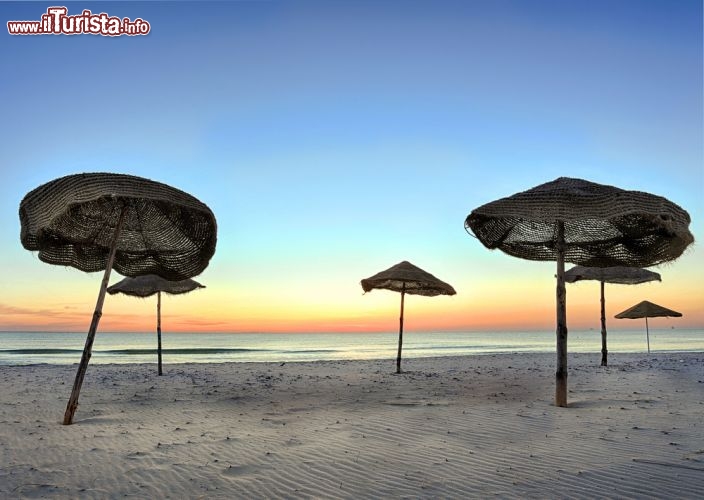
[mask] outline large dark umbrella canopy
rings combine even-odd
[[[602,267],[616,266],[647,267],[676,259],[694,239],[688,228],[691,219],[685,210],[663,197],[638,191],[629,191],[580,179],[562,177],[520,193],[488,203],[472,211],[464,223],[487,248],[500,250],[510,255],[528,260],[557,261],[556,238],[556,221],[564,221],[565,256],[563,261],[585,266]]]
[[[647,267],[677,259],[694,239],[689,230],[690,217],[684,209],[662,197],[638,191],[629,191],[580,179],[563,177],[522,192],[485,204],[473,210],[465,219],[465,229],[472,231],[485,247],[500,250],[510,255],[529,260],[557,262],[556,305],[557,335],[556,406],[567,406],[567,339],[566,294],[564,283],[564,262],[593,267],[627,266],[634,267]]]
[[[214,215],[208,207],[191,195],[170,186],[144,178],[124,174],[106,173],[69,174],[44,184],[26,194],[20,204],[21,242],[26,249],[39,252],[39,258],[47,263],[74,267],[85,272],[104,271],[93,316],[63,422],[66,426],[72,423],[77,408],[80,391],[91,355],[92,347],[102,313],[103,304],[112,268],[126,276],[154,274],[170,280],[185,280],[198,274],[206,268],[215,250],[217,229]]]
[[[378,273],[366,279],[361,280],[361,285],[364,291],[368,292],[374,289],[384,289],[401,293],[401,302],[399,324],[399,339],[396,364],[396,372],[401,374],[401,360],[403,336],[404,314],[404,300],[405,294],[410,294],[427,296],[448,295],[455,295],[456,293],[453,287],[407,261],[403,261],[386,270]]]
[[[403,291],[408,294],[412,294],[428,296],[447,295],[455,295],[456,293],[452,286],[440,280],[431,274],[419,268],[407,261],[403,261],[395,265],[384,271],[380,272],[369,278],[361,280],[361,285],[364,291],[368,292],[374,289],[384,289],[399,292]]]
[[[200,274],[207,266],[216,248],[216,222],[212,211],[196,198],[180,190],[152,180],[124,174],[108,173],[72,174],[53,180],[30,191],[20,203],[21,241],[25,249],[39,252],[39,259],[48,263],[73,267],[88,272],[105,270],[112,240],[123,208],[125,209],[123,226],[117,237],[117,245],[113,268],[124,276],[155,274],[171,280],[183,280]]]
[[[184,294],[199,288],[205,288],[205,286],[192,279],[173,281],[166,280],[156,275],[145,275],[134,277],[127,277],[107,288],[107,292],[113,295],[119,293],[131,296],[143,298],[153,295],[159,292],[163,292],[171,294]]]

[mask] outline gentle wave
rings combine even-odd
[[[340,352],[336,349],[319,349],[297,350],[293,350],[283,349],[281,350],[277,350],[276,352],[288,353],[293,354],[308,354],[327,353]]]
[[[231,354],[255,352],[266,352],[266,349],[225,348],[197,348],[161,348],[162,354],[191,354],[195,355],[204,354]],[[118,355],[137,355],[156,354],[157,348],[141,348],[139,349],[116,349],[96,351],[92,352],[95,354]]]
[[[69,354],[78,352],[78,353],[82,352],[82,349],[68,349],[46,348],[35,348],[33,349],[0,349],[0,354],[21,355],[37,355],[64,354]]]
[[[254,353],[272,353],[277,352],[285,354],[306,354],[329,353],[338,352],[334,349],[319,349],[299,350],[277,349],[257,349],[235,348],[161,348],[162,354],[180,355],[223,354]],[[34,349],[0,349],[0,354],[19,355],[43,355],[62,354],[81,353],[83,349],[32,348]],[[148,355],[157,353],[157,348],[141,348],[139,349],[123,349],[93,350],[92,355]]]
[[[532,348],[539,346],[539,344],[523,344],[519,345],[513,344],[498,344],[495,343],[491,344],[459,345],[447,345],[425,346],[404,346],[403,349],[408,351],[417,350],[426,350],[430,351],[439,350],[445,351],[446,350],[456,350],[463,351],[461,350],[473,351],[480,350],[482,351],[487,350],[496,351]]]

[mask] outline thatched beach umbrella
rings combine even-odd
[[[615,318],[622,319],[634,319],[645,318],[646,322],[646,336],[648,353],[650,353],[649,336],[648,317],[681,317],[682,313],[663,307],[648,301],[643,301],[614,316]]]
[[[47,263],[73,267],[86,272],[104,271],[95,309],[81,360],[64,417],[63,424],[71,424],[78,404],[78,396],[91,354],[92,346],[100,317],[110,273],[113,268],[124,276],[155,274],[170,280],[188,279],[201,273],[207,266],[216,246],[216,222],[212,211],[204,204],[189,194],[167,185],[131,175],[109,173],[72,174],[53,180],[30,191],[20,203],[21,241],[25,249],[39,252],[39,259]]]
[[[601,327],[602,351],[601,366],[607,366],[607,338],[605,308],[605,292],[604,294],[605,283],[624,284],[639,284],[656,280],[661,281],[661,277],[659,273],[640,268],[619,266],[607,267],[594,267],[576,266],[565,272],[565,281],[569,283],[585,280],[596,280],[600,282],[601,300]]]
[[[406,261],[404,261],[369,278],[361,280],[361,285],[364,291],[368,292],[374,289],[385,289],[401,293],[401,304],[399,324],[399,341],[396,365],[397,373],[401,373],[401,358],[403,333],[404,300],[405,294],[409,294],[429,296],[446,295],[455,295],[456,293],[452,286],[440,280],[431,274]]]
[[[162,278],[156,275],[145,275],[134,277],[128,277],[107,288],[107,292],[111,294],[121,293],[130,296],[142,298],[157,294],[157,336],[158,376],[162,376],[162,353],[161,330],[161,293],[164,292],[170,294],[184,294],[199,288],[205,288],[205,286],[191,279],[176,281],[170,281]]]
[[[567,343],[566,294],[564,282],[564,262],[594,267],[628,266],[633,267],[648,267],[676,259],[694,239],[688,228],[690,221],[688,213],[677,205],[662,197],[638,191],[630,191],[577,179],[563,177],[517,194],[488,203],[472,211],[465,221],[465,228],[472,231],[485,247],[500,250],[510,255],[529,260],[557,261],[556,312],[557,361],[555,404],[562,407],[567,406]]]

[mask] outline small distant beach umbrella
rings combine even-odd
[[[397,373],[401,373],[401,360],[403,333],[404,300],[405,294],[429,296],[446,295],[455,295],[456,293],[453,287],[425,271],[406,261],[404,261],[369,278],[361,280],[361,285],[365,293],[375,289],[385,289],[401,293],[401,304],[399,324],[399,341],[396,365]]]
[[[617,266],[600,268],[596,267],[576,266],[565,272],[565,281],[569,283],[585,280],[596,280],[600,282],[601,298],[601,327],[602,351],[601,366],[607,366],[607,338],[605,308],[605,295],[604,293],[605,283],[622,284],[639,284],[656,280],[661,282],[661,277],[659,273],[640,268]]]
[[[648,353],[650,353],[649,336],[648,317],[682,317],[682,313],[666,308],[648,301],[643,301],[614,316],[615,318],[622,319],[634,319],[645,318],[646,322],[646,336]]]
[[[92,346],[100,318],[111,269],[130,277],[153,273],[169,280],[184,280],[200,274],[207,266],[215,250],[217,229],[214,215],[208,207],[193,196],[170,186],[136,176],[111,173],[87,173],[70,175],[56,179],[38,187],[26,194],[20,205],[21,242],[25,249],[38,252],[39,259],[50,264],[70,266],[86,272],[104,271],[96,305],[81,360],[63,420],[64,425],[71,424],[77,407],[80,390],[91,355]]]
[[[593,267],[609,267],[614,266],[647,267],[676,259],[694,239],[688,228],[690,221],[689,214],[679,206],[662,197],[638,191],[628,191],[579,179],[562,177],[523,192],[488,203],[472,211],[465,221],[465,229],[472,231],[485,247],[500,250],[510,255],[529,260],[557,262],[556,311],[557,362],[555,404],[561,407],[567,406],[567,331],[564,262]]]
[[[176,281],[170,281],[162,278],[156,275],[144,275],[135,277],[128,277],[107,288],[107,292],[111,294],[121,293],[130,296],[142,298],[157,294],[157,336],[158,376],[162,376],[162,353],[161,330],[161,293],[164,292],[170,294],[184,294],[199,288],[204,288],[206,287],[191,279]]]

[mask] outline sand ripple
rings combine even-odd
[[[700,498],[704,487],[704,353],[683,354],[619,355],[610,368],[598,367],[598,354],[570,356],[570,409],[553,407],[553,355],[537,354],[505,355],[406,360],[407,372],[396,376],[392,360],[271,364],[169,365],[164,377],[155,377],[152,365],[91,365],[83,389],[75,426],[59,425],[75,368],[59,366],[0,367],[0,498],[19,498],[341,498]]]

